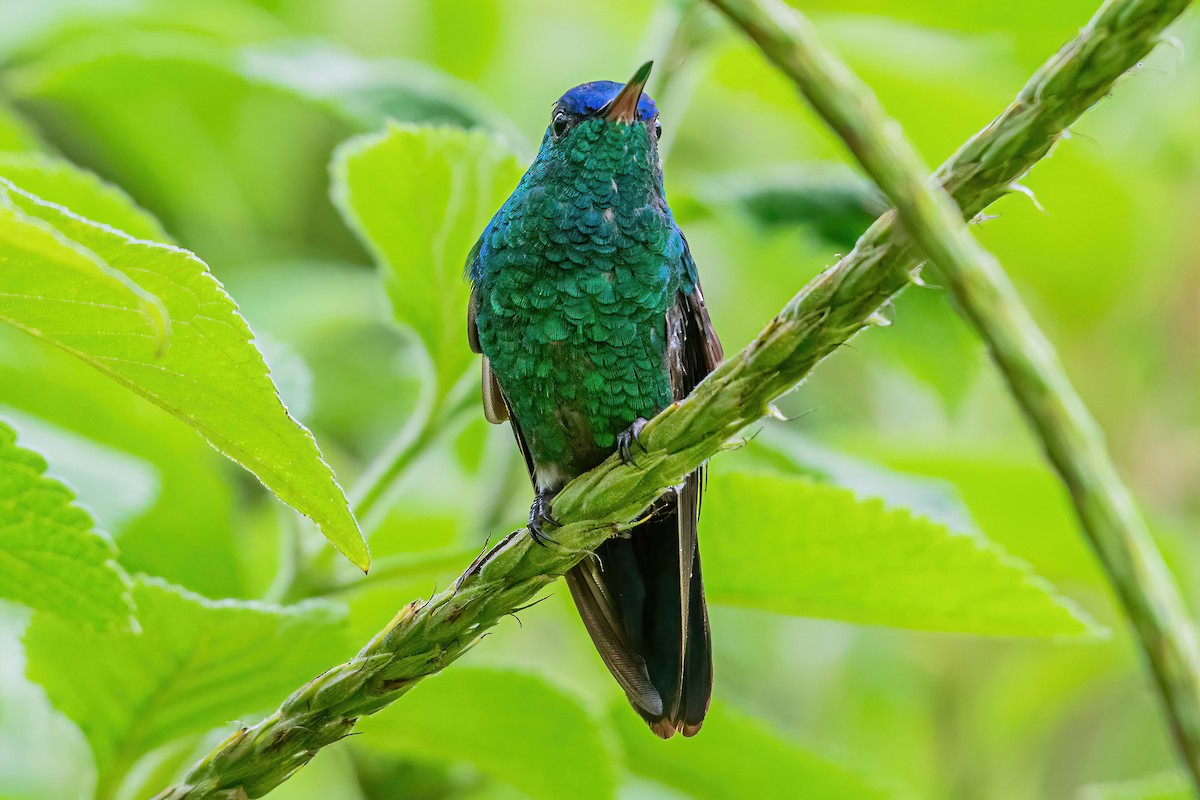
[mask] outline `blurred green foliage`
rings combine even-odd
[[[430,355],[435,401],[440,403],[475,358],[462,348],[464,325],[462,311],[468,303],[468,288],[463,276],[465,258],[493,214],[516,185],[522,170],[513,154],[483,131],[465,132],[446,127],[433,137],[426,128],[391,126],[385,133],[351,140],[336,152],[332,166],[333,194],[337,204],[381,266],[383,281],[398,321],[415,331]]]
[[[409,600],[445,586],[491,536],[519,525],[530,496],[508,432],[481,422],[463,328],[465,250],[533,152],[554,98],[579,81],[625,76],[642,57],[660,60],[654,81],[668,137],[667,190],[701,268],[714,320],[729,350],[740,347],[805,281],[835,259],[880,210],[879,196],[842,165],[840,149],[750,46],[681,0],[592,4],[344,0],[0,0],[0,259],[0,354],[0,559],[34,536],[41,558],[70,555],[51,570],[88,604],[1,564],[0,660],[0,798],[147,797],[241,721],[255,720],[311,676],[345,658]],[[325,752],[272,796],[291,798],[727,797],[1158,798],[1184,796],[1136,655],[1056,483],[970,333],[936,287],[908,292],[893,308],[894,325],[859,336],[781,404],[790,421],[765,424],[745,446],[714,461],[703,523],[713,614],[717,703],[698,739],[658,743],[625,707],[561,591],[498,629],[461,663],[363,725],[364,734]],[[1200,68],[1162,47],[1025,180],[1047,213],[1019,194],[1001,200],[976,232],[1011,271],[1100,422],[1192,600],[1200,601],[1194,526],[1200,513],[1200,236]],[[934,164],[999,111],[1031,71],[1088,19],[1093,0],[987,6],[934,0],[849,0],[805,6]],[[300,517],[189,429],[200,419],[242,446],[242,462],[300,511],[345,509],[320,457],[356,499],[395,447],[409,447],[405,468],[365,522],[375,566],[366,579]],[[254,342],[224,340],[208,357],[179,330],[195,307],[184,287],[207,287],[227,326],[249,325]],[[190,388],[169,391],[151,369],[154,344],[166,342]],[[118,299],[124,311],[33,310],[52,292],[64,300]],[[122,386],[93,367],[113,355],[144,357]],[[189,249],[132,243],[32,197],[139,238]],[[1185,47],[1200,44],[1194,20],[1176,31]],[[35,513],[59,511],[52,537]],[[283,410],[316,435],[317,453]]]
[[[98,775],[97,796],[116,796],[128,771],[143,754],[189,733],[201,733],[248,708],[264,706],[321,670],[330,654],[345,655],[344,614],[337,608],[314,602],[282,609],[247,603],[209,601],[147,578],[136,584],[133,594],[140,629],[104,636],[82,634],[77,627],[43,612],[35,615],[25,636],[30,677],[42,685],[53,704],[77,722],[93,748]],[[61,656],[77,648],[88,654],[85,668]]]
[[[128,627],[133,605],[129,602],[127,579],[115,562],[116,549],[109,538],[97,531],[87,511],[75,505],[70,489],[45,475],[46,461],[38,454],[19,447],[13,429],[0,422],[0,485],[4,488],[5,508],[0,515],[0,537],[6,568],[0,584],[0,595],[32,607],[45,609],[72,622],[99,627]]]

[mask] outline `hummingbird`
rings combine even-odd
[[[695,262],[666,201],[658,144],[663,132],[655,102],[643,92],[653,64],[647,61],[626,84],[601,80],[572,87],[555,104],[537,155],[516,188],[482,232],[468,259],[468,336],[472,351],[482,354],[483,413],[492,424],[510,423],[535,491],[527,527],[537,543],[551,542],[553,496],[568,482],[618,452],[626,462],[634,461],[638,434],[646,420],[686,395],[724,359],[706,307]],[[712,687],[711,645],[697,536],[703,469],[660,498],[628,536],[609,539],[565,576],[579,614],[602,659],[634,707],[659,737],[695,735],[706,716]]]

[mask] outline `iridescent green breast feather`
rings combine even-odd
[[[616,436],[639,417],[650,417],[672,401],[666,353],[666,314],[681,287],[684,244],[661,194],[661,185],[645,160],[651,145],[646,126],[618,127],[590,119],[572,136],[572,146],[552,159],[538,159],[485,232],[471,272],[477,296],[476,318],[479,340],[536,460],[557,463],[594,458],[593,451],[612,450]]]

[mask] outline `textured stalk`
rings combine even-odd
[[[769,402],[804,378],[820,361],[868,324],[879,307],[909,283],[914,262],[910,248],[900,240],[890,213],[875,223],[850,254],[811,282],[746,348],[732,357],[682,402],[673,405],[649,423],[641,436],[648,451],[633,468],[612,459],[568,485],[555,502],[555,515],[566,525],[554,533],[560,547],[536,547],[520,532],[509,536],[465,572],[459,584],[424,602],[409,603],[355,658],[328,671],[295,692],[272,715],[253,727],[239,729],[189,770],[181,783],[159,794],[159,800],[262,797],[325,747],[350,733],[358,717],[381,710],[422,679],[450,664],[501,618],[518,607],[633,518],[660,493],[718,451],[746,425],[766,414]],[[1012,106],[960,150],[937,174],[966,214],[973,215],[1006,192],[1009,185],[1046,154],[1060,135],[1142,57],[1187,3],[1128,0],[1106,4],[1096,19],[1037,73]]]
[[[936,267],[960,309],[979,332],[1024,413],[1037,432],[1046,453],[1069,490],[1084,531],[1137,634],[1161,698],[1179,754],[1200,792],[1200,639],[1176,585],[1105,448],[1102,434],[1064,373],[1053,348],[1022,303],[1018,293],[997,261],[971,236],[952,197],[927,179],[927,170],[897,124],[888,117],[867,86],[821,44],[808,20],[777,0],[712,0],[759,45],[768,58],[794,81],[818,114],[837,132],[871,178],[893,202],[905,230]],[[1125,24],[1138,23],[1138,15],[1125,15]]]

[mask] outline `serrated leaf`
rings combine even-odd
[[[380,714],[360,720],[361,744],[401,755],[413,755],[440,761],[467,763],[496,780],[511,784],[532,798],[614,798],[616,786],[612,755],[593,718],[574,698],[535,675],[503,670],[458,666],[427,679],[398,703]]]
[[[79,503],[93,518],[93,525],[115,536],[129,520],[144,512],[158,499],[158,477],[151,465],[122,451],[101,445],[89,439],[49,424],[39,418],[0,404],[0,419],[7,418],[14,428],[20,430],[22,445],[43,455],[51,466],[50,473],[65,482],[80,498]]]
[[[115,564],[116,549],[108,537],[96,530],[90,514],[75,503],[71,489],[46,475],[47,463],[41,456],[18,445],[15,430],[0,421],[0,596],[59,616],[73,624],[80,622],[103,629],[121,624],[131,615],[126,575]]]
[[[29,677],[43,686],[52,704],[81,727],[92,748],[102,783],[114,788],[126,770],[147,752],[184,734],[202,732],[270,708],[295,688],[340,658],[346,645],[343,614],[335,605],[311,604],[283,608],[250,602],[210,601],[155,579],[142,579],[133,588],[141,632],[87,633],[51,615],[35,614],[25,636]],[[86,655],[86,668],[81,668],[79,657]]]
[[[961,533],[974,533],[978,531],[970,512],[959,495],[958,486],[950,481],[898,472],[880,464],[827,447],[797,432],[786,423],[769,419],[765,425],[766,435],[757,437],[747,446],[729,454],[726,459],[734,463],[729,471],[758,471],[752,467],[740,467],[736,462],[744,460],[750,463],[756,458],[791,475],[813,478],[819,482],[835,484],[851,491],[861,499],[878,498],[890,507],[903,508]]]
[[[516,158],[488,134],[452,129],[393,124],[383,133],[355,138],[338,149],[333,162],[333,198],[350,226],[357,232],[380,265],[397,321],[411,328],[425,345],[433,361],[440,392],[447,393],[473,359],[464,334],[468,291],[463,275],[469,251],[492,216],[515,186],[522,172]]]
[[[860,500],[849,490],[804,479],[774,475],[722,474],[718,468],[712,472],[701,519],[706,590],[712,602],[803,616],[913,629],[1007,636],[1070,636],[1098,634],[1100,628],[1082,611],[1024,565],[981,537],[961,534],[902,509],[888,508],[881,500]]]
[[[894,794],[869,782],[850,769],[783,739],[755,721],[718,703],[713,705],[699,734],[690,740],[680,737],[664,742],[655,737],[624,702],[612,709],[612,717],[623,748],[628,769],[635,774],[684,792],[688,796],[713,800],[740,800],[747,797],[793,797],[868,800],[881,800]]]
[[[63,350],[49,346],[13,328],[0,324],[0,403],[47,422],[60,429],[133,456],[157,471],[158,495],[151,508],[120,526],[105,524],[118,543],[120,563],[130,572],[156,575],[210,597],[242,597],[246,587],[239,575],[235,539],[242,541],[231,529],[234,484],[228,481],[219,455],[201,438],[175,418]],[[94,495],[88,495],[88,506],[96,508]],[[169,544],[164,542],[163,531],[170,531]]]
[[[422,348],[393,325],[381,302],[378,273],[344,264],[286,262],[263,269],[234,271],[228,276],[227,287],[254,322],[254,331],[293,345],[315,374],[314,415],[320,422],[323,433],[354,452],[372,452],[379,447],[380,437],[404,425],[419,408],[423,381],[419,371],[412,368],[411,350]]]
[[[1074,584],[1100,586],[1106,581],[1084,537],[1078,534],[1078,523],[1067,490],[1044,458],[1028,443],[1020,439],[1008,441],[975,440],[966,447],[957,439],[939,441],[937,436],[916,441],[871,442],[870,455],[894,470],[952,482],[980,529],[1011,554],[1034,565],[1039,572],[1055,580]],[[862,442],[845,441],[852,452],[866,452]]]
[[[367,549],[343,493],[307,429],[292,418],[281,403],[250,330],[232,300],[197,257],[173,246],[135,239],[120,231],[91,222],[8,185],[6,207],[0,207],[0,319],[67,351],[188,423],[224,454],[249,470],[282,500],[313,519],[328,539],[363,570],[370,564]]]
[[[70,208],[72,212],[86,218],[118,229],[134,237],[169,243],[170,238],[161,225],[151,214],[137,206],[125,192],[95,175],[66,161],[38,153],[0,153],[0,177],[6,178],[21,189],[43,200]]]

